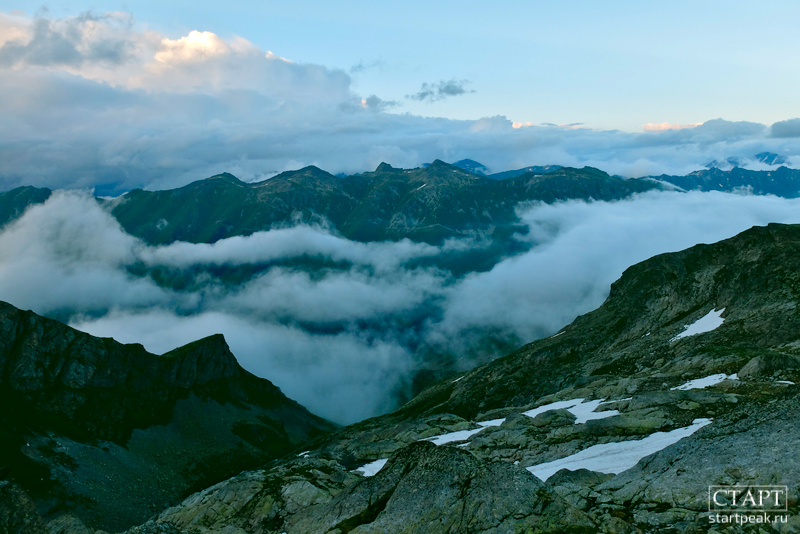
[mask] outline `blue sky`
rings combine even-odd
[[[592,128],[638,130],[644,123],[694,123],[720,117],[734,121],[746,120],[770,124],[787,118],[787,113],[800,107],[800,66],[794,58],[800,57],[800,35],[796,30],[800,3],[775,0],[756,7],[750,2],[712,1],[643,2],[637,1],[506,2],[490,3],[481,1],[399,2],[220,2],[171,0],[167,2],[66,2],[49,5],[52,16],[74,15],[87,10],[99,13],[119,10],[132,12],[138,22],[174,39],[194,29],[211,31],[225,38],[242,36],[260,47],[297,62],[318,64],[347,71],[358,65],[368,67],[354,74],[354,90],[403,103],[399,111],[461,119],[504,115],[515,121],[563,124],[581,122]],[[403,98],[418,91],[422,84],[452,79],[467,81],[468,94],[434,103],[414,103]],[[3,8],[35,12],[38,5],[3,1]]]
[[[689,172],[714,159],[752,156],[751,151],[775,150],[790,158],[799,156],[791,121],[778,141],[770,127],[799,116],[800,38],[794,23],[800,19],[800,3],[774,0],[756,8],[749,2],[714,1],[638,2],[480,2],[476,1],[404,2],[222,2],[173,0],[166,2],[73,1],[45,4],[0,0],[5,38],[0,38],[0,63],[9,91],[28,93],[22,101],[0,106],[0,113],[26,126],[25,144],[16,130],[0,131],[14,151],[12,161],[0,165],[0,183],[10,186],[48,174],[78,154],[87,154],[83,164],[68,162],[69,185],[114,184],[112,188],[176,185],[209,173],[203,169],[238,171],[245,179],[259,179],[296,166],[315,164],[336,172],[362,172],[385,159],[399,166],[415,166],[437,157],[450,161],[472,156],[496,171],[532,164],[592,164],[623,175]],[[47,129],[33,131],[30,124],[56,119],[71,140],[62,155],[44,166],[36,149],[47,138],[48,154],[63,148]],[[231,143],[233,131],[246,149],[231,148],[194,166],[188,164],[198,147]],[[212,56],[165,56],[166,47],[174,51],[202,41]],[[168,131],[174,145],[168,155],[144,144]],[[96,50],[113,41],[128,52],[111,62]],[[30,45],[36,21],[45,21],[51,30],[37,47]],[[693,134],[674,133],[716,119],[726,120]],[[133,142],[141,144],[136,154],[107,155]],[[135,168],[146,157],[150,161],[135,173],[148,176],[136,181],[122,167]],[[252,148],[286,143],[281,156]],[[72,47],[72,63],[59,62],[61,46]],[[373,113],[341,116],[342,110],[360,106]],[[61,105],[43,94],[73,94]],[[122,133],[101,131],[110,120],[117,121]],[[86,112],[77,123],[64,106]],[[86,45],[100,26],[104,38]],[[282,70],[274,64],[284,58],[292,63]],[[207,133],[190,140],[193,128]],[[86,12],[98,20],[87,26]],[[101,110],[124,110],[117,116]],[[351,155],[345,146],[360,146]],[[280,108],[279,116],[263,110]],[[80,98],[95,92],[94,101]],[[85,133],[94,127],[97,139]]]

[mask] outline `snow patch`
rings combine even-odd
[[[592,401],[585,402],[568,409],[572,414],[576,416],[575,424],[581,424],[591,420],[607,418],[621,413],[617,410],[610,410],[599,412],[594,411],[602,404],[607,402],[603,400],[594,400]]]
[[[505,418],[501,418],[477,423],[481,427],[476,429],[458,431],[430,437],[424,439],[424,440],[433,442],[436,446],[454,442],[465,441],[485,428],[495,426],[500,426],[505,420]]]
[[[359,473],[366,477],[371,477],[378,473],[384,466],[387,463],[388,459],[380,459],[376,460],[354,470],[354,471]]]
[[[788,385],[795,385],[795,383],[791,381],[785,380],[779,380],[775,382],[778,383]]]
[[[686,437],[712,422],[712,419],[694,419],[692,425],[667,432],[656,432],[643,439],[595,445],[567,457],[525,468],[538,478],[544,481],[561,469],[575,470],[583,468],[599,472],[617,474],[633,467],[643,458],[660,451]]]
[[[730,380],[738,380],[738,374],[725,375],[724,373],[720,373],[697,379],[695,379],[678,386],[670,388],[670,390],[682,390],[703,389],[717,384],[727,379]]]
[[[584,398],[580,398],[576,399],[572,399],[563,401],[557,401],[534,408],[534,409],[523,412],[523,415],[533,418],[540,414],[548,411],[574,407],[584,401]]]
[[[712,309],[710,312],[690,325],[685,325],[685,330],[671,339],[672,342],[682,338],[703,333],[709,332],[714,330],[723,324],[724,320],[720,315],[726,310],[723,308],[718,311]]]
[[[572,413],[576,418],[575,424],[581,424],[594,419],[601,419],[617,415],[621,412],[615,410],[611,410],[600,412],[594,412],[599,406],[608,402],[617,402],[615,401],[596,400],[584,402],[584,398],[580,398],[562,401],[558,401],[541,406],[522,413],[529,417],[535,417],[540,414],[551,410],[566,409]]]

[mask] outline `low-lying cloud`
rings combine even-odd
[[[437,354],[457,355],[452,370],[468,368],[497,354],[481,342],[489,336],[513,345],[547,336],[602,303],[612,282],[630,265],[658,253],[683,249],[699,242],[713,242],[768,222],[800,222],[800,200],[719,193],[652,192],[614,203],[573,201],[552,205],[537,204],[520,207],[521,218],[531,231],[520,238],[534,244],[530,251],[502,261],[489,270],[457,277],[424,261],[444,252],[481,246],[472,240],[452,241],[441,247],[409,242],[353,243],[321,226],[297,226],[226,239],[210,245],[183,243],[154,247],[124,233],[116,221],[87,193],[56,192],[44,205],[34,206],[0,233],[0,299],[59,318],[93,334],[142,344],[158,354],[199,338],[221,331],[244,368],[277,384],[285,393],[317,413],[344,424],[390,410],[410,392],[409,384],[415,371],[427,365],[421,358]],[[225,278],[227,272],[260,265],[251,276]],[[163,281],[170,275],[189,277],[184,285]]]

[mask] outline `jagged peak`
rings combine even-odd
[[[210,347],[223,349],[226,351],[230,351],[229,347],[222,333],[216,333],[188,343],[163,354],[162,357],[171,357],[201,348]]]
[[[389,164],[385,162],[381,162],[376,169],[375,172],[388,172],[397,170]]]

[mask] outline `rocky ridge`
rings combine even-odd
[[[283,395],[276,386],[241,369],[221,335],[211,336],[159,356],[148,353],[141,345],[124,345],[111,339],[96,338],[49,319],[0,303],[0,379],[2,406],[11,407],[0,412],[1,478],[14,479],[36,504],[39,512],[50,520],[67,510],[94,528],[119,529],[135,524],[187,493],[288,452],[298,443],[335,428]]]

